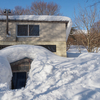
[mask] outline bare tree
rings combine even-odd
[[[25,9],[20,6],[15,6],[14,10],[12,10],[12,14],[15,15],[21,15],[25,14]]]
[[[76,39],[73,33],[77,30],[73,27],[72,27],[67,41],[66,43],[67,47],[67,51],[69,49],[71,45],[76,45]]]
[[[40,1],[36,1],[32,2],[31,6],[24,8],[20,6],[15,6],[15,8],[11,10],[11,15],[61,15],[60,12],[60,6],[57,4],[53,2],[49,2],[49,3],[39,0]],[[5,9],[0,9],[0,14],[3,15],[4,15],[3,10]]]
[[[84,39],[85,41],[84,36],[85,35],[80,34],[80,30],[76,30],[76,29],[72,27],[72,28],[67,41],[67,49],[69,49],[71,45],[77,45],[79,52],[81,53],[80,45],[83,45],[81,39]]]
[[[98,4],[100,4],[100,0],[93,0],[91,1],[94,3],[91,5],[89,5],[89,7],[96,6]],[[86,2],[86,3],[90,1],[92,0],[89,0],[85,0]]]
[[[0,15],[7,15],[4,13],[4,9],[0,9]]]
[[[86,48],[88,52],[93,52],[95,47],[97,47],[99,44],[98,40],[99,42],[100,39],[100,34],[96,29],[95,27],[93,27],[98,19],[97,18],[97,11],[95,6],[94,8],[92,8],[86,9],[86,7],[83,11],[81,8],[81,11],[80,11],[78,16],[75,15],[75,19],[74,24],[76,28],[77,26],[77,30],[80,30],[78,34],[81,34],[80,38],[79,36],[81,42],[85,48]],[[94,29],[92,28],[95,28],[95,31],[91,31]],[[86,30],[86,32],[82,31],[85,30]]]
[[[31,14],[38,15],[60,15],[60,8],[56,3],[52,2],[46,3],[48,2],[40,1],[35,1],[33,2],[32,3],[32,4],[30,8]]]

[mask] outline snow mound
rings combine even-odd
[[[25,45],[17,45],[15,46],[11,46],[4,49],[0,50],[0,76],[0,86],[0,100],[100,100],[100,54],[92,53],[85,53],[76,58],[66,58],[57,56],[44,48],[39,46]],[[26,87],[21,89],[11,90],[7,87],[10,85],[9,81],[11,81],[11,69],[9,63],[16,61],[25,57],[28,57],[32,59],[33,59],[29,73],[26,85]],[[6,70],[7,74],[7,75],[4,76],[3,72],[1,72],[1,70],[5,72]],[[9,77],[8,79],[6,78]]]

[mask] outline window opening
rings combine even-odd
[[[11,46],[9,45],[0,45],[0,50],[6,47]]]
[[[39,45],[51,51],[52,52],[56,52],[56,45]]]
[[[18,25],[18,36],[28,36],[27,32],[28,34],[28,26],[26,25]]]
[[[39,36],[39,25],[29,25],[29,36]]]
[[[39,25],[18,25],[17,30],[17,36],[39,36]]]

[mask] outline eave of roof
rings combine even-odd
[[[55,23],[68,23],[70,21],[45,21],[33,20],[13,20],[9,19],[9,22],[42,22]],[[6,19],[4,20],[5,19],[1,20],[0,18],[0,22],[6,22]]]
[[[11,16],[8,16],[9,21],[14,21],[12,22],[16,21],[20,21],[23,22],[21,21],[26,22],[24,21],[31,22],[61,22],[66,23],[70,21],[71,19],[68,17],[62,16],[58,16],[44,15],[15,15]],[[6,16],[2,15],[0,17],[0,21],[5,21],[6,20]]]

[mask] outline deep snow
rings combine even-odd
[[[57,56],[44,48],[39,46],[23,45],[17,45],[15,46],[11,46],[6,48],[2,50],[0,50],[0,99],[3,100],[100,100],[100,54],[94,53],[85,53],[78,56],[80,57],[74,58],[66,58]],[[23,58],[25,57],[28,57],[35,60],[32,61],[31,67],[27,81],[26,87],[25,88],[13,90],[9,89],[12,74],[11,73],[11,69],[9,63]],[[7,73],[8,74],[3,73],[3,71]]]

